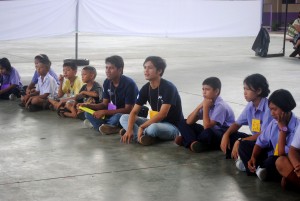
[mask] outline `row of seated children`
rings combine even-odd
[[[106,73],[107,77],[103,85],[103,103],[80,103],[76,105],[87,107],[96,111],[92,114],[85,112],[85,124],[105,134],[120,133],[122,142],[127,143],[135,141],[143,145],[150,145],[159,140],[175,140],[176,144],[181,145],[195,152],[202,152],[214,149],[221,149],[227,157],[236,159],[236,165],[239,170],[246,171],[248,175],[256,175],[262,180],[281,180],[282,187],[290,186],[300,188],[300,133],[299,120],[292,111],[296,105],[294,98],[289,91],[282,89],[277,90],[272,93],[269,99],[267,98],[270,92],[268,82],[262,74],[253,74],[244,79],[244,98],[249,102],[242,113],[236,121],[232,109],[220,96],[221,88],[221,81],[215,77],[206,78],[201,85],[204,99],[186,119],[183,118],[179,93],[172,83],[162,78],[166,65],[165,61],[159,57],[147,57],[143,65],[145,78],[148,82],[143,86],[139,92],[133,80],[123,75],[123,59],[118,56],[113,56],[106,59]],[[150,119],[138,116],[143,105],[148,102],[151,106]],[[251,135],[239,132],[238,131],[242,125],[248,125],[252,133]],[[58,109],[69,101],[68,98],[66,102],[57,102],[49,101]],[[134,95],[123,99],[123,105],[120,106],[121,94]],[[45,74],[42,70],[38,70],[40,81]],[[89,79],[84,79],[85,69],[82,73],[83,81],[88,83]],[[28,106],[32,103],[29,98],[24,103]],[[91,73],[90,81],[95,79],[95,73]],[[203,125],[197,123],[198,120],[203,120]],[[61,85],[63,81],[62,76],[59,80]],[[138,99],[134,99],[138,92]],[[60,86],[61,90],[62,92],[64,87]],[[25,94],[23,101],[27,99]]]
[[[130,78],[123,74],[124,62],[122,57],[116,55],[106,58],[106,73],[107,79],[103,82],[104,90],[99,83],[95,81],[97,73],[96,69],[91,66],[84,67],[81,71],[81,80],[77,75],[77,66],[73,63],[65,63],[63,66],[63,75],[57,76],[51,68],[51,62],[46,54],[39,54],[34,59],[36,70],[30,84],[22,91],[22,86],[20,83],[18,92],[16,96],[21,98],[20,106],[27,109],[31,112],[50,108],[57,111],[59,116],[83,119],[88,118],[84,123],[89,127],[93,127],[97,130],[101,129],[103,133],[108,134],[114,133],[119,131],[119,119],[122,114],[130,112],[134,104],[138,93],[138,89],[136,83]],[[90,109],[97,110],[93,114],[85,113],[78,108],[86,106]],[[146,116],[144,110],[140,115]],[[12,84],[11,80],[4,83]],[[5,60],[9,62],[6,58],[2,58]],[[7,92],[9,95],[11,92]]]

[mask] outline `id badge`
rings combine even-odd
[[[117,108],[117,106],[112,103],[109,103],[108,106],[108,110],[116,110]]]
[[[274,152],[274,156],[278,156],[278,144],[277,142]]]
[[[252,119],[252,131],[255,132],[261,132],[260,120],[258,119]]]
[[[149,115],[150,119],[155,116],[158,112],[157,111],[149,110]]]

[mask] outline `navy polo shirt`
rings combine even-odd
[[[115,105],[117,106],[117,109],[121,108],[125,108],[125,104],[134,105],[138,94],[138,88],[135,82],[130,78],[126,76],[122,75],[120,78],[120,81],[118,87],[114,87],[113,83],[110,80],[106,79],[103,84],[103,99],[107,99]]]

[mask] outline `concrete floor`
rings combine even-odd
[[[30,113],[19,108],[18,101],[0,101],[0,201],[13,201],[68,200],[72,201],[103,200],[107,201],[120,200],[224,200],[300,200],[300,194],[293,192],[283,192],[278,183],[261,182],[257,177],[249,177],[236,169],[232,160],[226,160],[220,151],[197,154],[168,142],[146,147],[135,144],[125,145],[119,143],[119,136],[103,136],[92,130],[84,128],[80,120],[58,118],[55,112],[45,111]],[[145,83],[142,64],[145,58],[150,55],[159,55],[166,59],[168,65],[164,77],[174,83],[180,92],[186,117],[201,100],[201,82],[209,76],[218,76],[223,83],[221,95],[232,106],[237,118],[246,104],[243,95],[243,78],[253,73],[261,73],[267,77],[272,91],[281,88],[289,89],[299,105],[300,97],[299,79],[300,75],[299,59],[290,57],[264,58],[255,57],[251,47],[255,37],[204,39],[185,39],[138,37],[115,37],[80,34],[79,39],[79,57],[90,59],[90,64],[95,66],[98,71],[97,81],[102,83],[105,78],[104,59],[109,55],[120,54],[125,60],[125,74],[133,78],[140,87]],[[38,54],[46,53],[52,61],[52,68],[59,74],[62,70],[62,61],[67,58],[74,58],[74,36],[61,36],[57,37],[7,41],[1,41],[0,51],[1,57],[7,57],[19,71],[22,77],[23,83],[28,84],[34,70],[33,57]],[[282,35],[271,35],[270,53],[279,53],[282,48]],[[291,54],[292,48],[288,42],[286,55]],[[299,116],[300,106],[293,111]],[[242,129],[247,132],[247,128]]]

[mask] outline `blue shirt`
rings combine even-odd
[[[103,84],[103,99],[107,99],[115,105],[116,105],[117,109],[121,108],[125,108],[125,105],[134,105],[138,94],[138,88],[135,82],[130,78],[126,76],[122,75],[120,78],[119,84],[116,88],[110,80],[106,79]]]
[[[0,75],[1,85],[7,85],[5,84],[12,85],[16,85],[17,88],[20,89],[22,88],[22,85],[20,76],[17,70],[13,67],[12,67],[10,72],[8,73],[10,74],[4,74]]]
[[[235,118],[234,113],[231,107],[219,96],[217,98],[209,110],[209,115],[210,119],[218,123],[213,127],[217,129],[223,127],[229,127],[233,122],[234,124]],[[202,120],[203,118],[203,110],[202,108],[199,112],[199,119]]]
[[[256,144],[262,148],[267,148],[270,150],[267,155],[274,155],[274,151],[278,142],[279,132],[278,124],[277,120],[273,119],[267,127],[263,132],[257,139]],[[292,112],[292,116],[287,127],[288,127],[288,131],[286,134],[286,140],[285,153],[287,154],[291,145],[292,141],[298,125],[299,125],[300,121]]]
[[[162,122],[168,122],[172,124],[177,125],[183,118],[182,108],[180,95],[179,94],[174,84],[166,80],[161,78],[160,85],[156,89],[152,89],[149,82],[142,87],[139,93],[136,103],[137,104],[142,106],[143,105],[148,101],[150,105],[152,110],[155,111],[159,112],[162,105],[165,104],[170,104],[171,106],[167,115],[166,118],[161,121]]]
[[[236,123],[241,126],[244,125],[248,125],[250,130],[251,131],[253,135],[260,133],[252,131],[252,119],[256,119],[260,120],[260,124],[261,132],[263,132],[266,128],[268,125],[273,119],[270,112],[268,105],[268,99],[266,98],[262,98],[256,110],[255,107],[253,104],[253,102],[249,102],[237,120]]]
[[[55,79],[57,84],[60,85],[60,83],[58,77],[54,71],[50,68],[48,73]],[[35,84],[39,83],[38,82],[38,79],[40,75],[39,75],[37,71],[35,71],[33,77],[32,76],[32,80],[31,82]]]

